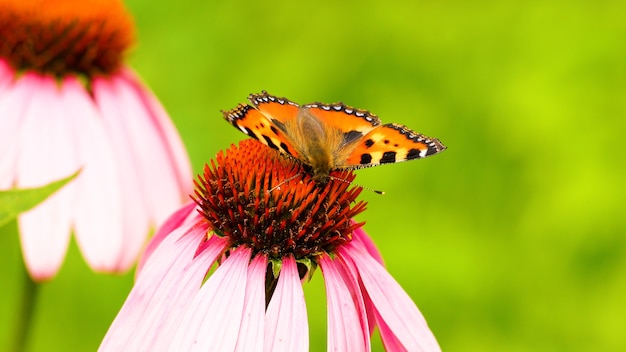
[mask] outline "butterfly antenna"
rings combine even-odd
[[[357,183],[354,183],[344,179],[330,175],[329,176],[331,179],[343,182],[360,187],[367,190],[380,195],[384,195],[385,193],[384,191],[376,190],[373,189],[362,185]]]
[[[282,181],[277,185],[268,190],[267,191],[268,194],[272,192],[273,190],[280,189],[280,186],[294,179],[299,176],[301,176],[301,173],[298,173]]]

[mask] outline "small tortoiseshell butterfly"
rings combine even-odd
[[[349,107],[340,102],[332,104],[314,103],[301,106],[284,98],[275,97],[264,91],[260,94],[251,94],[248,98],[253,105],[241,104],[229,111],[222,111],[226,120],[249,136],[255,138],[268,146],[292,157],[301,162],[317,182],[326,183],[330,177],[330,172],[334,170],[351,170],[421,158],[436,154],[447,148],[436,139],[422,135],[402,125],[393,123],[383,125],[377,116],[367,111]]]

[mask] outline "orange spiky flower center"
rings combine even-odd
[[[17,72],[31,70],[60,77],[70,74],[84,75],[88,78],[98,75],[108,75],[119,69],[126,49],[133,43],[135,34],[132,19],[119,0],[0,0],[0,59],[4,58]]]
[[[201,209],[201,213],[217,235],[227,237],[231,242],[231,248],[243,245],[253,249],[254,253],[263,253],[271,259],[279,259],[291,254],[298,260],[302,259],[315,261],[316,257],[323,253],[333,253],[337,247],[351,241],[353,231],[363,225],[350,220],[365,209],[366,203],[354,201],[362,189],[349,183],[355,178],[353,172],[339,172],[326,185],[315,182],[299,163],[286,157],[255,140],[245,140],[237,146],[233,146],[224,153],[220,152],[210,165],[205,166],[204,173],[197,181],[194,199]]]

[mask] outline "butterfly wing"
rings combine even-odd
[[[248,98],[249,100],[254,106],[259,111],[277,127],[285,133],[289,134],[288,127],[286,127],[296,119],[300,109],[299,105],[285,98],[277,97],[270,95],[265,91],[259,94],[250,94]]]
[[[258,140],[264,144],[270,147],[278,150],[282,153],[290,155],[297,159],[299,158],[297,151],[292,147],[293,143],[283,129],[264,114],[252,106],[240,103],[237,107],[229,111],[222,111],[224,117],[227,121],[247,135]]]
[[[436,154],[447,148],[437,139],[428,137],[413,131],[407,127],[399,124],[392,123],[379,126],[375,128],[361,138],[356,146],[352,150],[350,155],[346,160],[346,165],[337,167],[341,169],[355,169],[375,166],[387,163],[393,163],[422,158]]]
[[[325,125],[334,130],[339,131],[343,134],[343,145],[346,145],[357,140],[381,124],[379,118],[375,115],[365,110],[357,109],[339,102],[333,104],[313,103],[305,105],[304,108],[308,109],[311,114]]]

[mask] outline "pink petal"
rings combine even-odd
[[[389,274],[382,265],[368,253],[351,244],[348,244],[337,249],[340,256],[346,262],[353,261],[358,271],[363,285],[377,312],[389,329],[407,351],[440,351],[438,344],[422,315],[412,300],[400,286]],[[385,336],[383,336],[386,346]],[[383,332],[381,329],[381,337]]]
[[[356,282],[356,284],[353,284],[355,292],[353,294],[354,296],[362,298],[363,305],[364,305],[367,318],[366,320],[368,324],[370,337],[376,329],[376,322],[375,309],[366,291],[362,287],[360,282],[359,273],[353,260],[350,258],[339,256],[338,258],[341,262],[346,273],[346,275]],[[358,246],[361,244],[357,244],[353,247],[357,248],[364,249]]]
[[[381,254],[378,250],[373,241],[365,232],[361,227],[353,232],[353,240],[351,243],[355,246],[368,253],[382,265],[384,266],[384,262]],[[376,327],[375,311],[372,303],[367,296],[367,292],[362,292],[365,297],[364,302],[367,314],[367,320],[369,324],[370,337],[372,335]],[[354,265],[354,263],[350,261],[344,261],[344,264],[349,272],[356,277],[358,277],[358,271]]]
[[[188,307],[182,319],[172,343],[177,350],[186,351],[196,350],[201,351],[232,351],[236,346],[244,309],[248,265],[250,260],[251,252],[250,248],[240,247],[225,260],[201,288],[199,293]]]
[[[198,292],[208,269],[225,248],[226,242],[214,236],[209,240],[210,244],[205,251],[195,256],[198,244],[206,235],[206,228],[197,227],[192,229],[180,228],[171,233],[154,252],[151,260],[147,261],[130,294],[108,331],[100,347],[100,351],[139,350],[164,350],[170,344],[176,329],[180,323],[182,315]]]
[[[199,214],[195,211],[196,205],[195,203],[189,203],[178,210],[169,217],[159,228],[156,234],[153,236],[143,252],[137,267],[137,274],[139,274],[145,262],[151,255],[154,251],[167,236],[178,227],[182,227],[184,222],[188,223],[188,227],[192,226],[191,222],[198,223]]]
[[[24,123],[26,110],[30,103],[34,93],[39,87],[40,79],[34,75],[26,75],[0,95],[0,123],[2,127],[0,130],[0,189],[8,189],[13,187],[17,176],[16,169],[16,159],[18,147],[18,140],[22,126]]]
[[[128,128],[126,120],[136,120],[127,110],[120,94],[110,82],[100,78],[95,78],[92,85],[94,98],[102,116],[104,124],[112,144],[120,173],[122,201],[121,208],[123,219],[123,237],[145,238],[150,228],[150,213],[148,209],[148,199],[143,181],[153,177],[143,168],[142,156],[135,153],[135,144],[143,142],[141,136],[144,133],[140,130]]]
[[[368,324],[362,297],[361,297],[356,280],[347,273],[339,262],[331,260],[327,255],[323,255],[320,259],[319,263],[324,275],[324,280],[326,288],[328,311],[328,351],[370,351],[370,345]]]
[[[236,347],[234,351],[249,352],[255,351],[259,352],[263,352],[263,342],[265,327],[265,285],[267,262],[266,256],[262,255],[257,255],[251,263],[248,269],[248,279],[242,320]]]
[[[376,310],[374,310],[375,320],[378,326],[379,332],[384,345],[386,351],[407,351],[407,350],[399,339],[395,335],[391,328],[389,327]]]
[[[75,77],[67,77],[62,84],[61,96],[65,111],[68,127],[73,127],[76,138],[75,150],[82,166],[81,174],[76,180],[77,193],[73,211],[76,238],[82,253],[86,260],[93,269],[104,271],[124,271],[137,255],[142,245],[145,234],[141,234],[139,241],[133,241],[131,236],[123,237],[122,225],[120,173],[113,152],[112,143],[107,135],[100,115],[82,84]]]
[[[371,238],[368,236],[362,228],[359,228],[353,232],[353,241],[357,244],[363,246],[366,251],[382,265],[384,266],[384,262],[381,254]]]
[[[124,77],[113,77],[107,81],[100,79],[94,80],[94,93],[96,100],[102,111],[107,125],[111,133],[116,135],[115,140],[123,139],[124,149],[117,149],[118,158],[122,152],[128,160],[124,172],[133,172],[137,174],[134,184],[144,202],[143,206],[151,218],[158,223],[164,220],[179,206],[186,195],[181,194],[183,190],[180,187],[177,170],[178,165],[172,162],[167,142],[164,138],[161,127],[152,117],[151,106],[146,106],[138,92],[138,86],[129,83]],[[192,186],[191,176],[189,173],[186,182],[187,190]]]
[[[181,139],[175,127],[164,108],[158,100],[148,88],[141,84],[140,80],[132,70],[128,69],[123,69],[119,76],[126,81],[134,90],[145,105],[161,135],[162,140],[167,144],[170,160],[173,165],[173,170],[177,173],[179,188],[183,193],[188,194],[192,193],[193,189],[191,181],[192,178],[190,162],[185,148]]]
[[[266,327],[264,345],[264,350],[277,352],[282,351],[294,352],[301,351],[308,351],[309,342],[308,339],[308,328],[307,315],[304,296],[297,269],[297,266],[294,258],[290,256],[283,259],[281,270],[277,285],[266,312]]]
[[[24,116],[18,139],[17,172],[17,182],[19,187],[24,188],[42,186],[53,181],[69,176],[80,168],[75,148],[75,138],[64,109],[56,83],[52,78],[38,76],[34,74],[27,74],[18,82],[33,88],[33,100],[37,104],[29,104]],[[39,281],[55,274],[63,260],[68,246],[76,183],[72,182],[54,194],[43,203],[19,217],[22,246],[26,263],[32,276]]]

